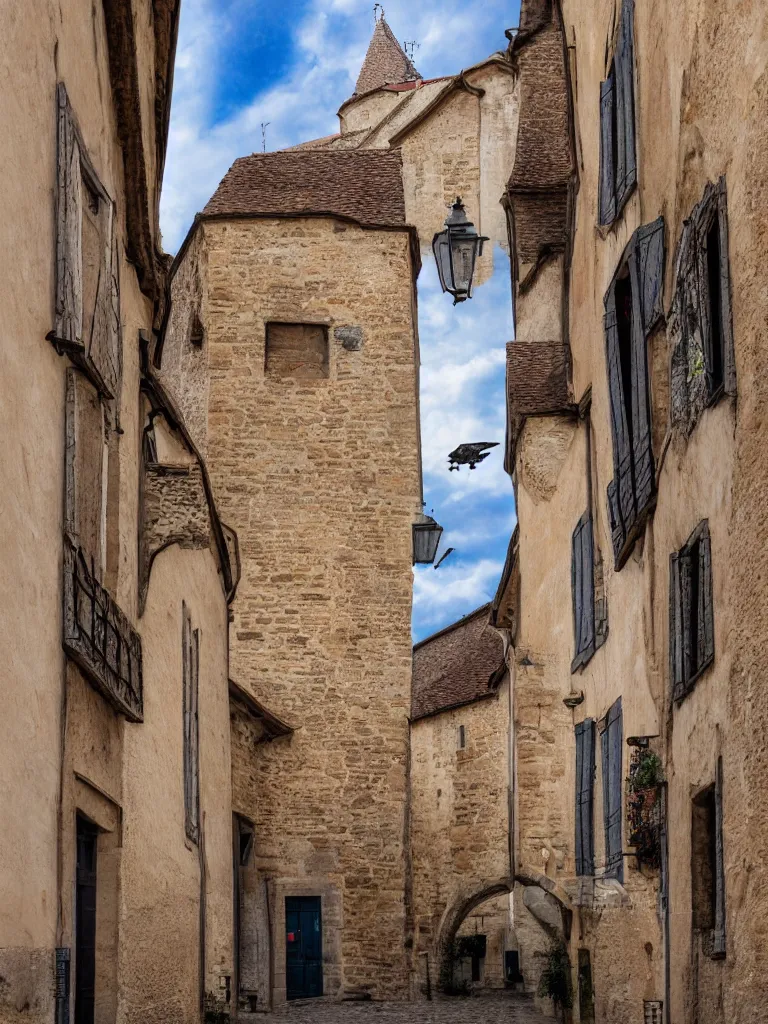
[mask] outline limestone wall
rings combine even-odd
[[[377,997],[401,996],[406,992],[405,793],[410,685],[411,521],[419,508],[420,482],[411,260],[407,233],[368,231],[327,219],[208,222],[204,225],[207,271],[203,276],[206,340],[209,356],[208,451],[213,484],[222,515],[238,531],[244,568],[230,633],[232,676],[297,730],[291,740],[259,747],[254,865],[268,885],[271,914],[274,1001],[285,999],[285,895],[323,896],[325,995],[364,990]],[[265,333],[269,323],[315,323],[328,328],[328,378],[308,380],[265,375]],[[355,346],[344,346],[347,327],[354,327]],[[377,919],[377,942],[370,942],[370,921]]]
[[[411,727],[411,851],[413,870],[413,898],[416,953],[430,955],[431,982],[436,982],[440,968],[442,925],[447,911],[509,875],[508,755],[507,751],[508,683],[503,683],[495,697],[414,721]],[[426,966],[423,956],[419,955],[415,985],[417,993],[426,990]],[[466,748],[459,750],[459,726],[465,726]]]

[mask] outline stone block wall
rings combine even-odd
[[[258,788],[250,810],[256,832],[254,864],[270,884],[275,1001],[283,998],[285,895],[322,895],[324,928],[332,929],[324,945],[325,995],[364,992],[378,998],[404,996],[407,984],[405,803],[410,689],[411,524],[420,507],[416,341],[410,237],[406,231],[367,230],[328,218],[204,222],[204,258],[188,250],[188,259],[200,260],[209,380],[207,446],[212,483],[223,519],[238,531],[243,571],[230,632],[232,677],[297,730],[290,741],[261,745],[247,772]],[[269,323],[314,324],[327,328],[328,377],[309,379],[265,375],[266,328]],[[181,306],[196,271],[182,264],[178,273]],[[171,345],[184,343],[181,327]]]

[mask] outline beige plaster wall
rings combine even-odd
[[[417,361],[408,236],[403,232],[367,231],[327,219],[205,223],[207,336],[210,372],[208,447],[213,483],[223,518],[238,530],[244,567],[231,628],[233,677],[297,730],[290,742],[260,746],[254,865],[270,880],[275,1002],[284,997],[284,897],[296,893],[324,896],[324,918],[331,929],[326,945],[325,992],[331,996],[360,989],[378,997],[406,994],[404,816],[410,682],[411,523],[420,501],[416,383]],[[265,324],[270,321],[327,323],[330,337],[329,379],[315,381],[265,378]],[[363,349],[348,352],[333,335],[337,326],[362,327]],[[370,920],[378,920],[376,943],[370,941]]]
[[[340,127],[342,135],[350,132],[370,128],[374,126],[400,103],[403,98],[403,92],[381,89],[354,100],[339,111]]]
[[[204,898],[205,936],[204,991],[223,999],[222,980],[232,974],[232,853],[230,788],[231,782],[226,603],[220,584],[216,562],[211,552],[184,550],[174,545],[156,556],[141,627],[145,660],[145,723],[127,730],[123,798],[126,827],[122,866],[120,972],[122,993],[120,1020],[128,1024],[171,1020],[198,1021],[200,982],[200,912]],[[183,778],[182,599],[187,605],[193,629],[200,629],[199,706],[200,842],[191,842],[185,835]]]
[[[209,807],[209,925],[212,974],[228,964],[231,926],[229,819],[220,798],[229,778],[226,678],[226,609],[213,556],[173,550],[160,555],[162,582],[152,592],[153,610],[137,625],[144,634],[145,724],[128,727],[64,657],[61,646],[65,375],[68,363],[44,337],[53,326],[55,245],[54,200],[56,181],[56,82],[64,82],[93,166],[116,205],[123,341],[122,433],[116,441],[119,482],[108,528],[118,536],[117,574],[109,583],[122,610],[137,624],[139,455],[140,451],[138,331],[151,329],[154,308],[139,290],[135,271],[125,258],[126,183],[116,129],[102,5],[77,0],[64,6],[45,2],[33,6],[5,4],[0,19],[6,54],[0,160],[6,204],[0,235],[7,260],[0,285],[5,321],[0,361],[4,392],[0,420],[6,441],[0,463],[7,489],[2,511],[8,544],[0,564],[0,651],[4,666],[4,710],[0,727],[0,976],[0,1019],[15,1024],[53,1020],[54,947],[73,945],[76,811],[80,810],[99,825],[96,1020],[101,1024],[122,1020],[194,1020],[199,998],[186,982],[186,959],[173,989],[174,958],[187,956],[179,941],[177,905],[164,894],[185,881],[183,837],[168,834],[177,813],[174,797],[181,770],[168,749],[181,741],[180,680],[173,671],[181,648],[175,624],[184,595],[197,596],[210,646],[205,680],[222,682],[223,717],[214,711],[202,728],[204,804]],[[151,220],[155,210],[154,45],[151,9],[134,4]]]
[[[446,911],[495,882],[509,877],[508,744],[508,683],[504,682],[494,697],[415,721],[411,727],[411,849],[413,880],[413,904],[416,954],[429,953],[432,984],[436,982],[440,955],[441,927]],[[426,989],[426,965],[420,956],[416,964],[415,992]],[[466,726],[466,749],[458,749],[459,725]]]

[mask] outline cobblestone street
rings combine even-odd
[[[271,1014],[254,1016],[262,1024],[542,1024],[549,1019],[534,1008],[532,1000],[522,996],[507,995],[498,997],[457,998],[413,1003],[327,1003],[315,1001],[303,1001],[290,1004],[283,1010]]]

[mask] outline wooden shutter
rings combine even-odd
[[[616,120],[618,137],[616,141],[616,147],[618,155],[618,165],[615,171],[615,190],[617,214],[628,197],[637,180],[635,144],[635,128],[633,32],[633,22],[634,6],[633,0],[623,0],[615,60],[616,99],[617,113]]]
[[[65,86],[60,82],[57,87],[57,176],[56,199],[56,288],[54,328],[49,337],[55,342],[74,349],[82,347],[82,274],[81,229],[82,184],[79,140]]]
[[[635,510],[638,516],[647,508],[655,493],[655,473],[651,439],[651,421],[648,371],[646,323],[653,322],[654,285],[647,282],[657,281],[656,288],[660,293],[659,244],[659,231],[645,232],[641,228],[637,233],[628,259],[632,298],[632,458],[634,470]],[[663,246],[663,221],[661,221],[661,234]]]
[[[588,510],[581,518],[572,535],[572,595],[574,622],[575,654],[572,671],[586,663],[595,651],[595,607],[592,520]]]
[[[713,937],[713,958],[724,958],[726,954],[725,875],[724,864],[723,831],[723,764],[722,757],[718,757],[716,770],[715,793],[715,826],[716,830],[715,841],[715,921]]]
[[[697,646],[697,671],[701,671],[714,659],[714,634],[711,556],[711,542],[707,522],[705,521],[702,528],[698,544],[699,572],[698,604],[697,615],[698,634],[696,638]]]
[[[600,86],[600,166],[599,189],[599,224],[604,225],[611,224],[616,218],[615,171],[613,160],[613,138],[615,118],[614,105],[616,101],[615,72],[612,66],[609,76]]]
[[[601,738],[601,747],[603,778],[604,823],[606,874],[623,881],[623,856],[622,845],[623,833],[622,810],[622,753],[623,730],[621,697],[609,708]]]
[[[664,316],[663,299],[665,244],[665,225],[663,216],[652,222],[637,229],[634,236],[638,273],[638,283],[642,315],[642,327],[646,337]]]
[[[595,737],[595,723],[593,719],[587,719],[575,726],[576,753],[576,875],[594,875],[594,825],[593,821],[594,803]]]
[[[617,499],[617,510],[622,524],[622,547],[628,529],[635,520],[636,509],[632,473],[632,451],[627,421],[621,365],[616,307],[615,289],[613,284],[605,296],[605,312],[604,323],[605,332],[614,465],[614,486]],[[617,555],[615,539],[614,550]]]
[[[185,828],[188,838],[197,842],[199,834],[199,716],[198,709],[199,687],[199,630],[193,630],[189,611],[184,603],[182,609],[183,740],[183,762],[185,817]]]
[[[736,371],[732,320],[731,287],[729,265],[729,246],[726,180],[724,176],[719,179],[717,190],[717,211],[719,230],[720,258],[720,279],[724,374],[724,385],[726,393],[736,395]]]
[[[685,695],[685,682],[683,660],[683,639],[682,598],[680,564],[680,558],[678,553],[674,553],[670,557],[669,627],[670,667],[670,678],[674,700],[680,700]]]

